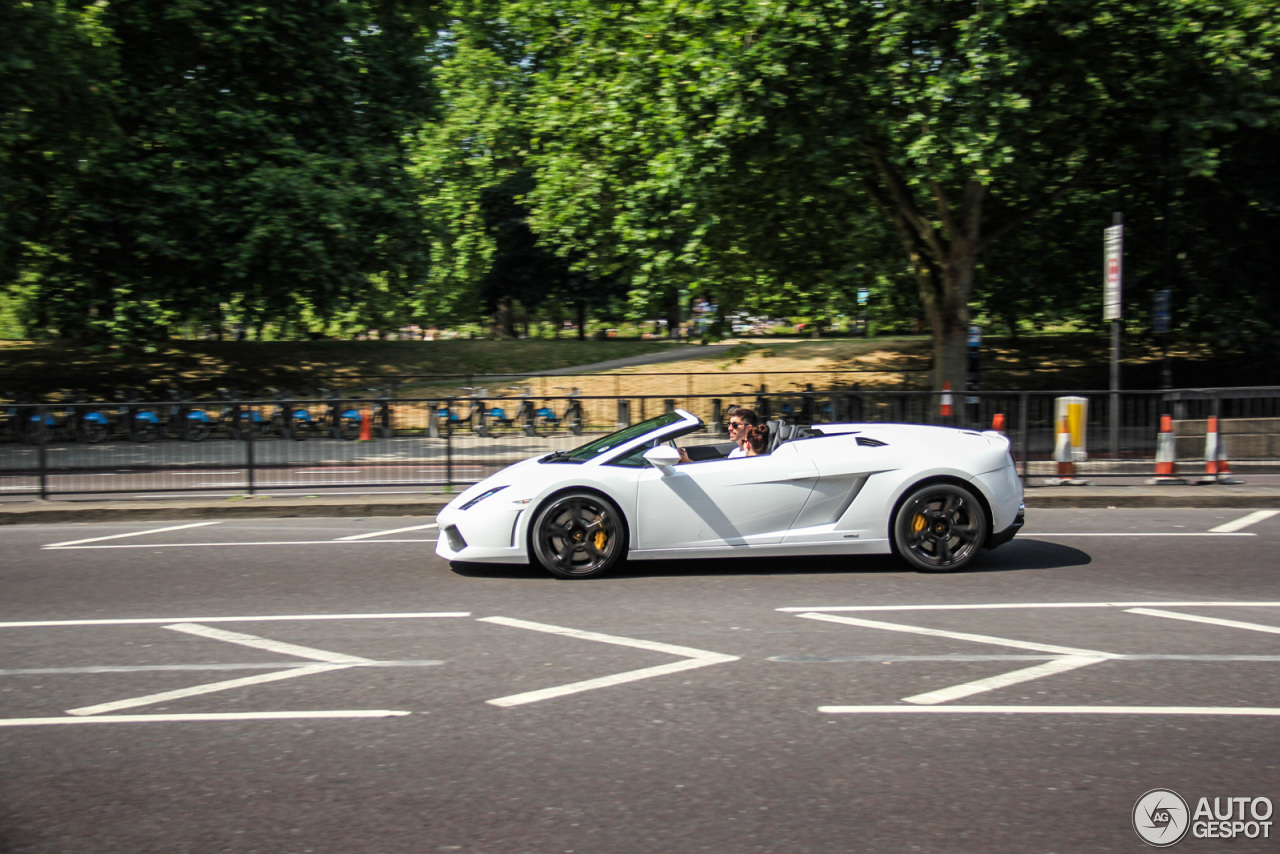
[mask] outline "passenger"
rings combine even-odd
[[[749,457],[763,455],[767,453],[769,442],[769,428],[764,425],[753,425],[745,428],[746,440],[744,444],[745,450],[744,456]]]

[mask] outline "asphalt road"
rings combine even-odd
[[[1280,511],[1156,509],[1042,510],[1031,513],[1024,533],[963,575],[913,574],[887,558],[637,563],[599,581],[557,581],[532,568],[450,565],[434,558],[430,518],[254,519],[7,526],[0,533],[0,852],[605,852],[1119,852],[1147,850],[1133,825],[1135,803],[1151,789],[1170,788],[1188,804],[1245,810],[1237,839],[1196,838],[1221,826],[1195,820],[1176,851],[1276,851],[1280,818],[1259,817],[1280,799],[1280,579],[1276,570]],[[1172,810],[1172,825],[1144,832],[1174,834],[1193,817]]]

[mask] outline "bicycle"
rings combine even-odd
[[[480,387],[463,387],[463,390],[470,393],[468,396],[471,402],[470,409],[466,416],[460,419],[469,425],[473,432],[480,436],[485,437],[489,436],[489,427],[487,420],[489,414],[484,399],[487,395],[487,389]]]
[[[331,389],[320,388],[316,391],[326,401],[324,413],[313,423],[312,431],[318,434],[327,432],[332,439],[350,441],[358,438],[361,430],[361,416],[358,410],[342,399]]]
[[[579,435],[583,432],[584,420],[583,409],[577,396],[581,394],[577,387],[572,387],[570,391],[567,405],[561,420],[567,425],[571,435]]]
[[[165,427],[167,435],[179,439],[197,442],[202,441],[212,433],[212,419],[204,410],[192,408],[188,400],[189,395],[181,389],[169,386],[166,391],[172,402],[169,408],[168,418]]]

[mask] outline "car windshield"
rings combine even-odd
[[[671,412],[640,422],[571,450],[556,452],[544,458],[542,462],[584,462],[621,446],[648,433],[680,422],[684,420],[680,414]]]

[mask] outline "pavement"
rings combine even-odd
[[[71,499],[12,501],[0,504],[0,525],[53,524],[130,520],[137,521],[259,517],[266,518],[325,517],[432,517],[456,494],[388,493],[359,496],[289,496],[181,497],[158,499],[75,500]],[[1247,509],[1280,508],[1280,485],[1245,484],[1173,485],[1123,485],[1045,486],[1032,483],[1027,486],[1025,499],[1028,510],[1043,508],[1238,508]]]

